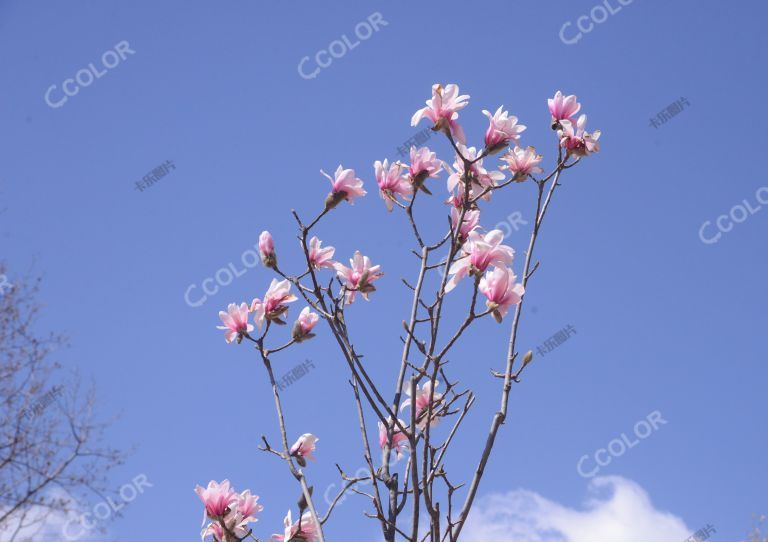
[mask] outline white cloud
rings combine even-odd
[[[0,529],[0,542],[28,542],[77,540],[79,542],[86,542],[94,539],[94,533],[83,529],[79,521],[82,511],[76,509],[66,512],[59,510],[54,510],[37,505],[25,508],[23,516],[20,512],[13,515]],[[47,497],[68,500],[68,495],[61,490],[56,489],[49,492]],[[0,516],[7,509],[0,507]],[[18,528],[21,520],[22,526]]]
[[[590,495],[581,510],[568,507],[545,498],[534,492],[523,490],[488,495],[475,503],[466,528],[466,542],[592,542],[596,541],[615,542],[683,542],[691,533],[682,520],[671,513],[658,510],[653,505],[646,491],[636,483],[620,477],[595,477],[589,484]]]
[[[27,509],[26,514],[23,519],[23,525],[19,528],[20,516],[10,518],[0,531],[0,542],[27,542],[39,540],[58,540],[62,538],[62,532],[67,519],[65,514],[58,512],[52,512],[42,507],[34,506]]]

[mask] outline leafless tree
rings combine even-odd
[[[36,323],[40,308],[37,302],[39,279],[8,281],[5,263],[0,263],[0,276],[6,277],[6,285],[0,292],[0,444],[0,539],[20,542],[38,540],[35,535],[53,516],[63,517],[76,509],[91,492],[103,493],[107,471],[121,462],[123,454],[102,444],[103,424],[95,421],[93,388],[84,388],[77,374],[68,372],[53,360],[54,352],[67,343],[60,335],[40,333]]]

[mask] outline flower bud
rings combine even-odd
[[[295,342],[301,342],[312,338],[316,335],[311,332],[318,321],[319,317],[316,313],[310,312],[310,307],[305,307],[294,324],[292,332],[292,337]]]
[[[307,467],[306,458],[313,459],[312,452],[314,452],[316,443],[319,439],[309,432],[301,436],[293,445],[288,453],[296,459],[297,463],[302,467]]]
[[[277,266],[277,261],[274,246],[274,241],[269,231],[263,231],[259,238],[259,247],[261,259],[265,267],[275,269]]]
[[[292,337],[294,341],[298,343],[313,338],[316,334],[309,332],[304,332],[304,331],[300,322],[296,321],[294,324],[292,331]]]
[[[523,361],[523,365],[526,365],[532,361],[533,357],[533,353],[530,349],[524,356]]]

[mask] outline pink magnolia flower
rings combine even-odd
[[[376,290],[372,282],[383,276],[383,272],[380,271],[381,265],[372,266],[370,259],[366,256],[362,256],[360,252],[356,251],[350,262],[351,267],[347,267],[339,263],[334,264],[338,276],[343,282],[346,287],[345,298],[346,304],[350,304],[354,301],[357,292],[360,292],[367,301],[368,299],[368,294]]]
[[[258,521],[255,515],[263,510],[263,506],[257,503],[259,496],[251,495],[250,490],[246,490],[238,496],[237,513],[242,519],[239,521],[247,523]]]
[[[417,426],[421,429],[426,428],[427,417],[429,413],[430,395],[433,393],[432,398],[432,417],[431,426],[435,426],[438,422],[438,417],[441,413],[440,402],[441,404],[442,394],[437,392],[432,392],[432,385],[431,381],[427,381],[421,388],[417,388],[415,401],[412,401],[410,388],[406,387],[405,393],[410,397],[404,401],[401,407],[401,410],[415,402]],[[440,385],[439,381],[435,381],[435,389]]]
[[[421,147],[417,150],[415,146],[410,147],[410,162],[409,173],[415,190],[420,189],[429,194],[432,194],[423,184],[427,178],[436,178],[443,165],[441,160],[437,158],[436,153],[432,152],[428,147]]]
[[[421,147],[417,149],[414,145],[410,149],[410,161],[409,172],[412,178],[416,178],[423,175],[430,177],[437,177],[439,172],[442,168],[442,162],[437,158],[436,153],[431,151],[428,147]]]
[[[205,505],[205,512],[210,518],[215,519],[222,517],[231,511],[230,507],[238,502],[238,495],[231,487],[230,483],[227,479],[220,483],[211,480],[206,488],[196,485],[195,492]]]
[[[586,128],[587,116],[582,114],[578,119],[575,126],[571,120],[564,120],[561,122],[562,128],[557,132],[560,139],[561,146],[566,149],[568,153],[577,156],[582,157],[599,152],[600,148],[598,142],[601,132],[598,130],[591,134],[587,133],[585,129]]]
[[[259,496],[252,496],[249,489],[240,494],[235,494],[235,500],[228,509],[230,511],[222,518],[228,531],[242,538],[248,535],[249,529],[248,525],[257,521],[256,514],[263,510],[263,506],[257,504]],[[213,536],[215,540],[220,542],[224,540],[224,529],[218,520],[211,523],[205,528],[201,534],[203,540],[209,536]]]
[[[486,304],[489,309],[493,311],[494,318],[500,323],[508,311],[510,306],[517,305],[521,300],[525,290],[521,283],[516,283],[516,276],[512,270],[504,266],[499,266],[488,272],[481,280],[479,286],[479,290],[488,298]]]
[[[434,124],[433,130],[450,131],[456,139],[462,143],[466,142],[463,130],[456,120],[459,116],[458,111],[464,108],[468,103],[469,95],[459,95],[458,85],[448,84],[444,89],[439,83],[432,86],[432,99],[426,101],[426,107],[416,111],[411,120],[411,125],[415,126],[425,117],[430,119]]]
[[[390,451],[395,451],[397,455],[397,459],[401,458],[404,449],[408,449],[408,437],[402,431],[398,425],[394,425],[392,437],[390,444]],[[384,449],[387,443],[387,426],[380,421],[378,422],[379,434],[379,442],[381,449]],[[397,419],[402,427],[407,428],[407,424],[403,420]],[[388,422],[391,422],[391,418],[388,418]]]
[[[403,176],[402,172],[403,166],[398,162],[390,164],[385,158],[384,162],[378,161],[374,163],[375,174],[376,180],[380,190],[380,195],[389,211],[393,210],[393,204],[396,200],[397,194],[406,199],[412,192],[412,187],[407,177]]]
[[[464,201],[464,191],[459,186],[459,189],[452,192],[449,198],[444,202],[455,208],[459,209],[463,207]]]
[[[481,112],[489,118],[489,126],[485,135],[485,144],[490,154],[497,152],[507,145],[510,142],[517,142],[519,139],[519,134],[525,130],[526,126],[518,124],[518,119],[514,116],[509,116],[507,111],[502,111],[503,106],[500,106],[493,115],[487,109]]]
[[[312,454],[316,448],[316,443],[319,439],[314,435],[310,433],[307,433],[300,436],[290,449],[290,455],[296,457],[298,462],[302,467],[306,466],[306,459],[315,460]]]
[[[265,320],[273,321],[278,324],[285,324],[280,318],[289,308],[284,304],[298,300],[296,296],[290,293],[291,284],[287,279],[280,281],[273,278],[269,288],[266,293],[263,301],[257,298],[252,301],[250,310],[255,313],[254,320],[261,329]]]
[[[290,509],[284,519],[284,535],[274,534],[270,537],[275,541],[286,542],[293,540],[296,542],[314,542],[317,532],[317,527],[312,519],[311,513],[308,511],[303,514],[298,522],[292,524],[292,515]]]
[[[225,330],[225,342],[230,343],[237,338],[239,342],[244,334],[249,333],[254,330],[253,325],[248,323],[248,315],[249,311],[247,303],[236,304],[232,303],[228,305],[228,312],[220,311],[219,316],[225,326],[217,326],[217,329]]]
[[[472,209],[465,212],[461,225],[460,232],[460,239],[466,239],[470,232],[474,231],[479,225],[480,210],[476,209]],[[461,214],[461,209],[456,207],[452,207],[450,213],[452,226],[455,230]]]
[[[505,235],[498,229],[489,232],[483,236],[475,231],[469,233],[468,239],[462,247],[464,256],[455,262],[448,271],[452,276],[446,285],[446,292],[450,292],[458,283],[465,276],[484,272],[490,266],[501,266],[513,263],[514,251],[511,247],[501,244]]]
[[[315,236],[310,239],[309,248],[309,259],[312,266],[318,269],[323,268],[333,268],[335,262],[331,260],[335,252],[335,248],[331,246],[323,248],[321,246],[322,242]]]
[[[351,205],[356,197],[360,197],[368,194],[363,188],[363,181],[356,177],[354,170],[350,169],[345,169],[339,164],[333,179],[321,169],[321,173],[331,182],[332,187],[331,192],[326,199],[325,204],[326,209],[331,209],[337,205],[343,200],[347,200]]]
[[[292,334],[293,339],[298,343],[316,336],[312,332],[312,330],[318,322],[319,318],[318,314],[310,311],[310,307],[305,307],[301,312],[293,327]]]
[[[277,264],[273,238],[269,231],[263,231],[259,238],[259,247],[261,259],[265,267],[272,268],[276,267]]]
[[[488,172],[483,166],[483,160],[481,159],[471,165],[472,181],[473,185],[477,185],[482,193],[484,189],[498,185],[498,181],[504,179],[504,174],[498,171]],[[460,193],[465,190],[461,183],[461,179],[464,175],[464,162],[458,155],[453,165],[456,171],[452,171],[447,181],[448,190],[452,192],[457,186]],[[465,158],[471,161],[475,160],[479,153],[475,147],[466,147],[458,143],[457,146]],[[490,199],[491,191],[483,195],[483,199]],[[469,192],[474,195],[474,189]]]
[[[501,157],[501,160],[506,162],[506,166],[501,166],[501,169],[508,169],[514,176],[514,180],[519,182],[525,180],[530,174],[537,173],[542,173],[543,169],[538,165],[542,159],[542,155],[537,155],[534,148],[530,146],[525,149],[517,147],[509,151]]]
[[[564,120],[571,120],[581,108],[581,104],[577,102],[577,97],[574,95],[565,96],[558,89],[553,98],[548,99],[548,104],[549,110],[552,116],[553,123]]]
[[[201,540],[205,540],[205,538],[209,536],[213,536],[215,541],[219,542],[223,541],[224,537],[224,531],[221,525],[217,522],[213,522],[206,526],[203,530],[201,534]]]

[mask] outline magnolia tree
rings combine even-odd
[[[426,119],[446,137],[456,155],[451,167],[427,147],[410,147],[410,163],[375,161],[374,174],[386,209],[401,208],[413,232],[419,265],[413,280],[402,280],[413,293],[407,320],[403,320],[402,351],[391,395],[372,379],[348,328],[348,307],[361,298],[370,300],[383,269],[357,250],[347,266],[334,260],[335,249],[313,235],[316,226],[340,205],[366,195],[362,181],[353,170],[339,166],[329,180],[332,187],[318,215],[307,222],[294,211],[305,268],[291,271],[280,267],[272,236],[265,230],[259,241],[262,262],[276,274],[263,297],[249,303],[231,304],[219,314],[226,343],[241,344],[244,340],[254,344],[272,386],[281,442],[273,447],[264,436],[262,450],[283,460],[301,490],[295,520],[289,508],[282,532],[271,539],[286,542],[324,542],[323,528],[346,491],[355,492],[371,501],[368,515],[379,523],[385,541],[457,541],[464,528],[500,429],[506,419],[510,391],[534,356],[519,352],[516,341],[526,286],[539,265],[532,259],[539,232],[564,172],[598,150],[599,132],[586,132],[586,115],[576,116],[582,108],[576,97],[558,92],[548,102],[557,158],[552,171],[546,174],[540,165],[542,158],[533,147],[518,145],[525,127],[500,107],[493,113],[483,110],[489,121],[482,148],[468,147],[458,112],[468,105],[469,95],[460,95],[457,85],[434,85],[426,106],[412,115],[412,126]],[[365,476],[350,476],[337,466],[344,484],[324,511],[314,501],[306,467],[319,439],[311,433],[290,435],[273,369],[272,357],[312,337],[321,318],[337,344],[350,375],[351,396],[355,404],[367,470]],[[448,355],[470,326],[489,317],[508,325],[508,350],[500,371],[491,373],[500,383],[500,407],[492,416],[490,429],[470,481],[449,480],[446,454],[474,401],[474,394],[453,382],[445,369]],[[196,488],[209,522],[202,531],[202,538],[222,542],[257,539],[251,526],[262,507],[250,492],[237,493],[227,480]],[[498,229],[485,232],[481,226],[481,207],[489,204],[495,191],[529,184],[537,194],[532,230],[519,275],[513,271],[514,252]],[[449,213],[445,234],[433,241],[425,238],[414,215],[418,195],[432,195],[434,180],[446,173]],[[455,323],[443,317],[445,300],[458,288],[467,289],[469,301],[465,314]],[[305,305],[292,325],[290,338],[278,339],[276,331],[288,321],[289,304],[301,300]],[[488,171],[483,161],[500,154],[500,171]],[[378,425],[378,440],[371,442],[368,430],[371,417]],[[444,430],[434,428],[444,418]]]

